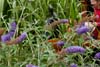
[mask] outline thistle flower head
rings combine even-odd
[[[59,46],[63,46],[64,45],[64,41],[58,41],[57,44]]]
[[[77,27],[76,31],[78,34],[82,34],[88,32],[89,32],[89,28],[85,26],[82,26],[78,28]]]
[[[95,54],[94,58],[96,59],[100,59],[100,52],[99,52]]]
[[[29,64],[25,66],[28,67],[39,67],[31,64]]]
[[[72,63],[70,66],[71,67],[78,67],[77,64]]]
[[[84,53],[85,51],[86,50],[82,47],[78,46],[71,46],[67,48],[64,50],[68,53]]]

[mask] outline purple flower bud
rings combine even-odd
[[[19,43],[23,41],[27,36],[27,33],[25,32],[21,34],[18,38],[17,43]]]
[[[89,32],[89,28],[85,26],[83,26],[78,28],[77,27],[76,31],[78,34],[82,34],[88,32]]]
[[[84,53],[85,51],[86,50],[82,47],[78,46],[72,46],[67,48],[64,50],[68,53]]]
[[[9,25],[11,26],[11,30],[16,30],[17,24],[16,26],[16,22],[13,22]]]
[[[70,66],[71,67],[78,67],[77,64],[72,63]]]
[[[11,40],[11,36],[8,34],[4,35],[1,36],[1,41],[5,43],[6,41],[10,41]]]
[[[6,35],[2,35],[1,38],[2,43],[3,42],[10,41],[11,40],[11,36],[12,38],[14,34],[16,29],[16,24],[17,23],[13,22],[10,24],[11,28],[10,30]]]
[[[95,54],[94,58],[96,59],[100,59],[100,52],[99,52]]]
[[[66,19],[60,19],[60,22],[62,23],[66,23],[70,20]]]
[[[58,41],[57,44],[59,46],[63,46],[64,45],[64,41]]]
[[[17,26],[15,22],[13,22],[10,24],[11,28],[10,31],[7,33],[11,35],[12,38],[15,32],[16,28],[16,26]]]
[[[15,32],[10,31],[8,34],[11,36],[9,37],[13,37],[13,36]]]
[[[28,67],[39,67],[31,64],[29,64],[25,66]]]

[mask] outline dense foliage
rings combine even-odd
[[[16,32],[12,38],[11,38],[12,40],[19,36],[24,32],[28,33],[27,34],[26,39],[19,43],[15,43],[12,45],[7,45],[7,44],[2,42],[2,40],[1,39],[0,50],[0,67],[25,67],[27,64],[32,64],[41,67],[67,67],[71,64],[77,64],[74,66],[84,67],[86,66],[93,67],[91,66],[96,67],[95,65],[100,64],[100,62],[99,60],[94,58],[94,53],[95,55],[96,48],[94,49],[90,47],[81,48],[85,41],[84,39],[84,35],[80,35],[75,32],[75,28],[74,27],[75,25],[74,20],[80,20],[81,18],[80,13],[81,15],[81,4],[79,0],[0,0],[0,28],[4,28],[5,29],[5,33],[4,31],[3,35],[8,33],[10,27],[10,23],[14,22],[15,21],[17,25]],[[45,33],[47,31],[51,34],[49,35],[53,34],[51,31],[47,30],[45,30],[44,26],[45,26],[47,19],[52,17],[52,15],[50,15],[49,6],[52,5],[57,19],[70,19],[70,23],[66,24],[63,24],[59,25],[59,30],[60,28],[59,35],[60,39],[64,41],[65,42],[61,42],[65,45],[61,48],[63,49],[68,48],[69,52],[67,51],[68,53],[73,52],[71,53],[75,52],[77,53],[71,54],[59,55],[52,46],[52,42],[48,42],[48,38]],[[91,39],[87,41],[89,42],[88,43],[92,45],[99,44],[99,41],[98,41]],[[70,49],[74,49],[76,49],[76,51],[70,51]],[[78,47],[74,47],[74,48],[72,47],[70,48],[70,46],[77,46]],[[81,52],[79,51],[84,52],[81,54],[76,52]],[[90,34],[88,32],[87,34],[90,38]],[[33,66],[31,65],[30,65],[30,67]],[[82,46],[81,47],[79,47],[78,46]],[[69,29],[70,27],[70,31]]]

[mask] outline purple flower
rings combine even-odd
[[[3,42],[10,41],[11,40],[11,36],[12,38],[14,34],[16,29],[16,24],[17,23],[13,22],[10,24],[11,28],[10,31],[6,34],[1,36],[1,41]]]
[[[77,27],[76,31],[78,34],[82,34],[88,32],[89,32],[89,28],[85,26],[82,26],[78,28]]]
[[[60,19],[60,22],[62,23],[66,23],[70,20],[66,19]]]
[[[64,45],[64,41],[58,41],[57,44],[59,46],[63,46]]]
[[[71,67],[78,67],[77,64],[72,63],[70,66]]]
[[[28,67],[39,67],[31,64],[29,64],[25,66]]]
[[[100,52],[99,52],[95,54],[94,58],[96,59],[100,59]]]
[[[10,35],[8,34],[4,35],[1,36],[1,41],[5,43],[6,41],[10,41],[11,39]]]
[[[15,33],[16,32],[9,31],[8,34],[11,36],[9,37],[13,37]]]
[[[13,22],[9,25],[11,26],[11,30],[16,30],[17,24],[16,26],[16,22]]]
[[[23,41],[27,36],[27,33],[25,32],[21,34],[18,38],[17,43],[19,43]]]
[[[78,46],[71,46],[67,48],[64,50],[68,53],[84,53],[85,51],[86,50],[82,47]]]
[[[10,24],[11,28],[10,31],[7,33],[11,35],[12,38],[15,32],[16,28],[16,26],[17,26],[15,22],[13,22]]]

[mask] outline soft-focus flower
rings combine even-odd
[[[9,33],[12,38],[15,32],[16,28],[16,26],[17,26],[15,22],[13,22],[10,24],[11,28],[8,33],[8,35]]]
[[[72,63],[70,66],[71,67],[78,67],[77,64]]]
[[[77,27],[76,31],[78,34],[82,34],[88,32],[89,32],[89,28],[85,26],[82,26],[78,28]]]
[[[63,46],[64,45],[64,41],[58,41],[57,44],[59,46]]]
[[[6,34],[1,36],[1,41],[3,42],[10,41],[11,40],[11,36],[12,38],[14,34],[16,29],[16,24],[17,23],[13,22],[10,24],[11,28],[10,31]]]
[[[99,52],[95,54],[94,58],[99,59],[100,59],[100,52]]]
[[[82,47],[78,46],[71,46],[67,48],[64,50],[68,53],[84,53],[85,51],[86,50]]]
[[[25,32],[20,35],[20,36],[13,40],[9,41],[6,42],[7,45],[17,44],[22,42],[27,36],[27,33]]]
[[[13,22],[9,25],[11,26],[11,30],[15,30],[17,26],[16,23],[17,22]]]
[[[70,21],[67,19],[60,19],[59,21],[62,23],[68,23]]]
[[[4,35],[1,36],[1,40],[4,44],[6,41],[10,41],[11,39],[10,35],[8,34]]]
[[[27,37],[27,33],[25,32],[21,34],[17,39],[16,43],[20,43],[21,42]]]
[[[94,16],[96,17],[96,19],[100,18],[99,15]]]
[[[31,64],[29,64],[25,66],[28,67],[39,67]]]

